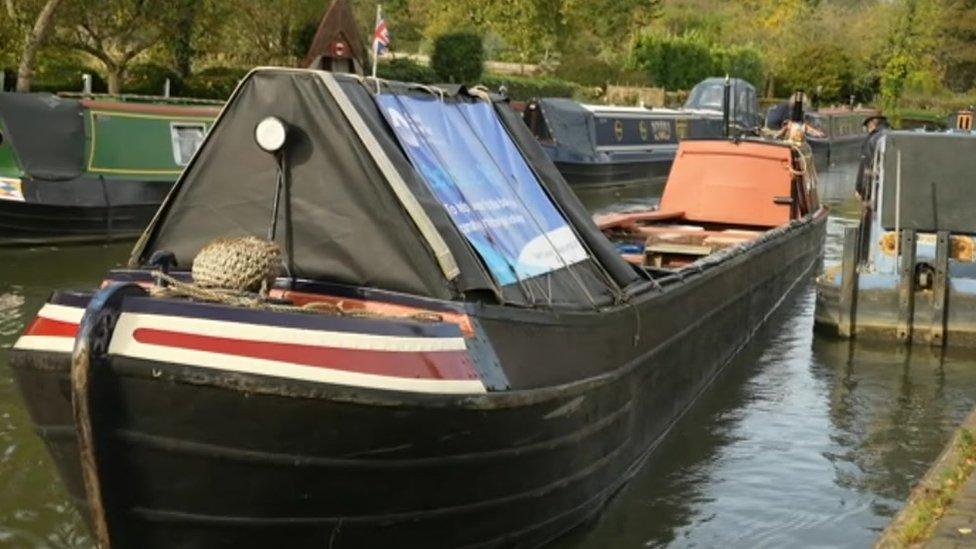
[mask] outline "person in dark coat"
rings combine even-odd
[[[880,115],[876,115],[866,118],[862,125],[867,129],[868,134],[862,144],[859,168],[858,169],[855,190],[858,198],[863,199],[867,196],[867,186],[873,170],[873,164],[876,150],[881,138],[891,129],[886,117]]]

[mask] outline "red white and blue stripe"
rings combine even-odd
[[[475,368],[462,334],[416,335],[378,333],[264,324],[260,323],[129,311],[120,314],[107,354],[114,356],[224,371],[385,390],[447,394],[474,394],[487,392]],[[23,350],[71,353],[84,309],[50,303],[45,305],[14,347]]]

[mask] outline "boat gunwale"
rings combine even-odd
[[[611,383],[630,373],[676,342],[724,308],[713,309],[651,348],[609,371],[585,378],[543,387],[497,391],[466,395],[383,390],[285,378],[268,375],[217,371],[200,366],[170,364],[157,361],[124,357],[129,366],[110,361],[112,370],[117,374],[141,378],[159,379],[160,367],[169,372],[166,381],[210,386],[254,394],[386,407],[455,408],[474,410],[491,410],[525,407],[578,395]],[[470,313],[477,318],[508,320],[528,324],[586,325],[605,317],[612,312],[624,314],[657,299],[663,298],[692,282],[705,283],[707,276],[715,276],[720,272],[713,267],[720,265],[740,264],[783,240],[769,236],[749,242],[709,265],[692,268],[692,275],[656,290],[650,289],[634,296],[633,299],[600,311],[560,311],[515,308],[503,305],[466,304]],[[817,212],[768,232],[778,235],[813,229],[826,221],[826,207]],[[64,360],[63,369],[68,369],[70,362],[66,353],[32,351],[13,348],[10,356],[22,355],[33,363],[36,358],[47,357]],[[728,299],[730,303],[755,289],[755,285],[750,285]],[[813,262],[822,255],[822,249],[818,249]],[[55,370],[59,368],[48,367],[42,369]]]

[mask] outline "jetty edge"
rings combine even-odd
[[[310,70],[271,68],[254,70],[244,79],[135,249],[129,268],[110,271],[100,289],[55,292],[10,352],[10,363],[32,419],[100,547],[269,547],[287,540],[290,547],[537,547],[593,517],[640,468],[678,420],[794,290],[804,286],[821,260],[828,209],[820,205],[808,147],[756,139],[687,140],[678,147],[675,185],[667,184],[660,211],[595,224],[506,99],[458,86],[435,88]],[[243,285],[206,286],[205,281],[232,277],[269,258],[277,248],[288,271],[261,274]],[[643,257],[622,257],[617,239],[645,242]],[[212,268],[226,251],[227,271]]]
[[[938,547],[969,546],[976,544],[976,478],[972,474],[976,461],[976,408],[961,423],[944,449],[927,472],[911,491],[905,505],[895,516],[878,537],[874,546],[877,549],[892,549],[908,547],[924,547],[929,543],[938,540],[946,543]]]

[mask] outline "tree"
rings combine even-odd
[[[937,51],[937,60],[944,70],[946,86],[954,91],[961,92],[968,91],[976,87],[976,0],[945,0],[937,31],[939,47]]]
[[[58,42],[64,46],[84,52],[99,61],[106,71],[109,93],[119,94],[126,70],[133,59],[159,42],[166,33],[175,26],[175,2],[154,2],[150,0],[71,0],[65,6],[65,23],[58,34]]]
[[[18,67],[17,75],[16,92],[30,92],[31,82],[33,77],[35,64],[38,52],[43,45],[54,23],[54,16],[63,0],[46,0],[39,12],[34,23],[26,34]],[[19,17],[18,8],[12,0],[5,0],[6,13],[11,21],[15,21]]]

